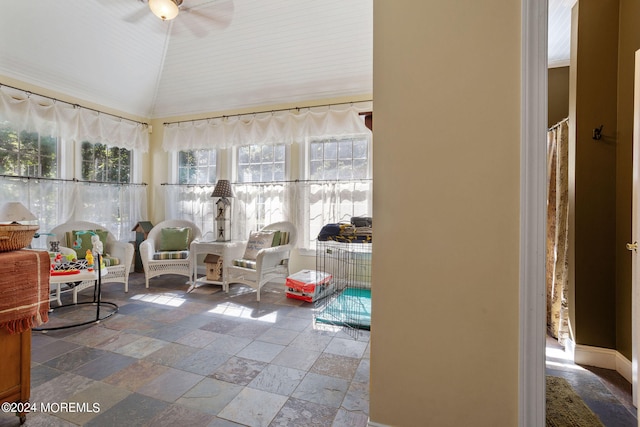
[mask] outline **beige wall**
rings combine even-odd
[[[370,407],[370,418],[373,423],[398,426],[514,426],[518,424],[519,220],[520,82],[520,3],[491,0],[480,2],[422,2],[374,0],[374,214],[376,230],[373,270]]]
[[[552,126],[564,119],[568,117],[569,105],[569,67],[567,66],[551,68],[548,71],[548,127]]]

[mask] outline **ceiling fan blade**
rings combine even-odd
[[[229,26],[233,17],[234,5],[232,0],[224,0],[221,1],[206,3],[193,8],[181,7],[181,10],[195,17],[208,21],[218,29],[223,29]]]
[[[151,11],[147,7],[143,7],[132,13],[131,13],[123,18],[127,22],[135,23],[146,17],[150,12]]]

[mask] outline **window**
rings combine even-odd
[[[233,186],[238,203],[236,213],[244,222],[236,229],[240,236],[246,236],[251,231],[258,230],[265,226],[285,219],[285,214],[288,210],[286,199],[286,188],[287,150],[284,144],[274,145],[250,145],[237,147],[236,166],[237,183]]]
[[[36,132],[18,131],[10,127],[8,122],[0,123],[0,174],[7,175],[24,176],[46,178],[56,178],[58,174],[58,139],[53,136],[43,136]]]
[[[335,139],[336,138],[321,140],[311,141],[310,146],[309,179],[316,180],[344,180],[365,179],[369,177],[369,144],[367,138],[363,137],[361,138]]]
[[[238,182],[246,183],[253,182],[266,182],[281,181],[285,180],[286,150],[284,144],[276,145],[249,145],[238,148],[238,155],[237,170]]]
[[[213,149],[211,150],[200,150],[180,151],[178,155],[178,184],[215,184],[217,177],[217,151]]]
[[[113,183],[127,183],[131,182],[131,173],[132,155],[131,151],[123,148],[111,147],[99,143],[93,144],[86,141],[81,144],[81,174],[82,180]]]
[[[305,248],[313,249],[318,234],[323,226],[330,223],[349,222],[353,216],[370,216],[372,208],[372,190],[370,152],[370,141],[365,135],[347,138],[335,138],[313,139],[308,142],[308,151],[307,176],[309,180],[304,187],[305,213],[303,240],[299,243]]]

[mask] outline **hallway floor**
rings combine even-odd
[[[546,349],[546,374],[565,378],[587,405],[600,419],[606,427],[638,427],[637,410],[633,405],[631,384],[617,372],[612,370],[588,366],[576,365],[564,352],[555,339],[547,336]]]
[[[128,294],[123,293],[123,284],[113,283],[103,286],[103,300],[117,303],[120,311],[100,324],[44,333],[33,331],[32,343],[31,401],[37,405],[70,402],[87,403],[89,409],[28,413],[26,426],[221,426],[332,426],[365,427],[368,420],[369,398],[369,331],[358,331],[357,340],[338,328],[313,325],[313,305],[286,297],[282,285],[266,285],[257,304],[255,292],[245,286],[232,284],[230,294],[223,293],[220,286],[203,285],[187,295],[186,277],[168,275],[152,279],[149,290],[144,288],[144,274],[134,273],[130,278]],[[53,312],[48,325],[88,318],[83,310],[61,308]],[[2,413],[0,417],[0,426],[17,426],[20,422],[15,415]],[[93,293],[88,288],[78,295],[88,300]],[[63,295],[63,303],[70,302],[71,295]]]

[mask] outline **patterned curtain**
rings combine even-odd
[[[568,118],[557,124],[549,130],[547,143],[548,163],[547,229],[546,274],[547,316],[547,328],[549,333],[558,340],[559,344],[564,345],[569,336],[568,309],[567,301],[568,241]]]

